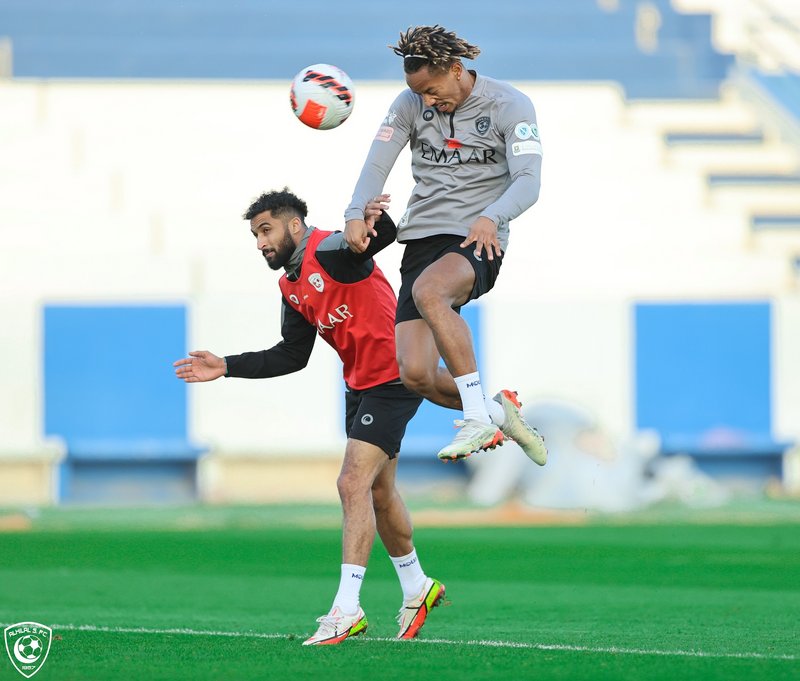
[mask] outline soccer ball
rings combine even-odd
[[[290,99],[293,112],[302,123],[314,129],[326,130],[338,127],[348,118],[352,111],[354,103],[354,89],[352,81],[344,71],[332,65],[319,63],[311,65],[301,70],[293,80],[290,93]]]
[[[39,657],[42,653],[42,643],[38,637],[30,635],[27,635],[19,641],[19,651],[28,661],[32,661]]]

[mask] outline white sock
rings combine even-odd
[[[359,600],[360,590],[367,567],[351,564],[341,564],[341,576],[339,588],[332,605],[332,609],[338,606],[343,613],[349,615],[356,613],[359,607]]]
[[[487,424],[491,422],[486,406],[484,402],[484,397],[479,375],[478,371],[472,373],[454,378],[456,384],[461,398],[464,415],[464,420],[471,419],[476,420]]]
[[[484,402],[492,423],[500,428],[505,420],[505,412],[502,405],[494,400],[494,399],[485,395]]]
[[[426,576],[422,569],[415,550],[407,555],[398,557],[389,556],[396,570],[402,588],[404,600],[408,600],[419,595],[425,584]]]

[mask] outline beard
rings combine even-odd
[[[282,240],[274,250],[270,249],[262,251],[262,255],[270,268],[273,270],[278,270],[282,268],[288,263],[296,248],[296,247],[287,229]]]

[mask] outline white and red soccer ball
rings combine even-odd
[[[290,94],[291,105],[294,113],[301,122],[314,129],[326,130],[338,127],[350,116],[354,103],[354,84],[347,74],[336,66],[321,63],[311,65],[301,70],[293,79]]]

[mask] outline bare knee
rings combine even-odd
[[[412,288],[412,298],[418,310],[422,313],[423,317],[428,318],[432,312],[439,308],[450,307],[450,303],[443,297],[440,288],[432,282],[429,282],[425,279],[417,279]]]
[[[436,367],[430,358],[414,351],[402,353],[398,344],[397,359],[401,381],[406,388],[423,396],[427,396],[434,387]]]
[[[434,389],[435,375],[426,364],[414,361],[409,361],[399,356],[397,357],[400,374],[400,378],[405,387],[418,394],[424,396],[428,394]]]
[[[355,500],[369,492],[369,486],[363,477],[350,471],[343,470],[340,474],[337,480],[337,487],[340,498],[343,504]]]
[[[468,261],[460,254],[448,253],[441,259],[429,266],[415,281],[412,287],[412,298],[417,308],[429,323],[432,316],[448,312],[454,305],[462,305],[467,302],[475,281],[475,273]]]

